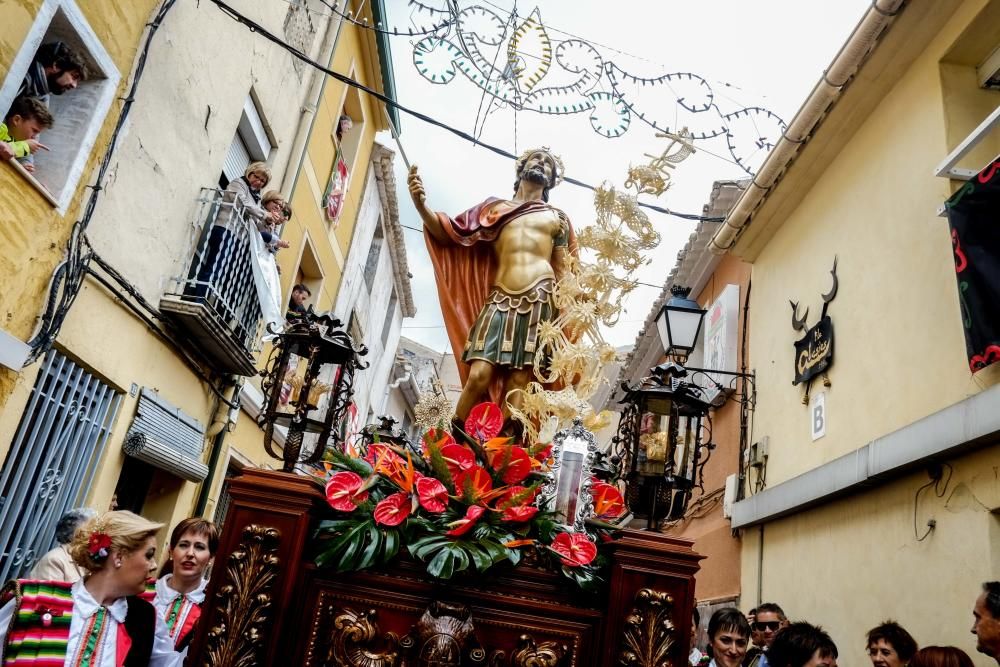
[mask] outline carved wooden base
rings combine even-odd
[[[343,574],[316,570],[307,547],[311,524],[324,512],[324,500],[312,481],[283,473],[252,471],[232,483],[232,498],[201,624],[188,664],[221,667],[300,667],[606,667],[610,665],[652,667],[685,666],[698,557],[687,542],[648,532],[626,530],[613,547],[607,598],[585,598],[560,575],[526,564],[491,577],[464,576],[445,583],[428,578],[422,564],[402,558],[385,569]]]

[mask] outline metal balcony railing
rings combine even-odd
[[[215,363],[220,371],[242,375],[256,374],[255,356],[259,349],[262,330],[262,314],[253,274],[251,236],[259,232],[239,201],[229,201],[230,194],[220,190],[207,188],[201,190],[195,222],[196,232],[189,265],[185,274],[172,279],[160,303],[161,311],[170,316],[191,335],[201,354]]]

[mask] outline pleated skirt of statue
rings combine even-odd
[[[539,323],[553,319],[556,313],[552,301],[555,282],[550,278],[544,278],[522,291],[510,294],[499,286],[494,286],[470,332],[463,354],[462,359],[466,363],[477,360],[487,361],[495,365],[516,369],[534,365],[534,359],[538,344]]]

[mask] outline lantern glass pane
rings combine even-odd
[[[674,466],[675,476],[693,482],[694,474],[694,454],[696,445],[697,431],[699,419],[691,417],[680,417],[674,456]]]
[[[664,471],[670,448],[669,438],[670,432],[670,415],[653,412],[644,412],[640,421],[639,437],[638,464],[639,471],[648,474],[658,474]]]
[[[325,415],[331,406],[337,382],[340,375],[341,365],[332,363],[324,363],[320,368],[310,390],[310,400],[309,404],[312,408],[309,417],[320,421],[325,421]]]
[[[308,365],[307,359],[293,353],[288,356],[288,361],[282,372],[282,385],[279,396],[277,412],[282,413],[295,413],[298,405]]]
[[[684,349],[689,351],[694,349],[698,332],[703,314],[704,313],[700,311],[674,310],[666,309],[666,316],[669,320],[669,345],[664,347],[668,350],[672,347]]]

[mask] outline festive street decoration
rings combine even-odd
[[[416,0],[410,0],[411,22],[404,29],[385,25],[373,26],[343,14],[359,26],[395,36],[411,38],[413,64],[418,73],[433,85],[448,85],[461,75],[501,107],[550,115],[586,115],[594,132],[611,139],[625,135],[635,119],[660,133],[678,134],[682,126],[691,128],[690,138],[697,141],[722,137],[733,160],[748,174],[753,173],[787,127],[783,119],[762,106],[724,105],[708,80],[696,73],[679,71],[644,75],[621,64],[608,53],[616,51],[575,36],[554,41],[536,6],[525,18],[514,12],[507,14],[488,3],[460,6],[456,0],[450,0],[438,8]],[[616,57],[626,56],[618,50]]]
[[[823,375],[825,386],[830,386],[830,381],[827,375],[827,371],[833,361],[834,342],[832,321],[827,314],[828,306],[836,296],[839,285],[837,274],[837,259],[835,258],[830,272],[832,277],[832,287],[828,293],[821,295],[823,305],[819,321],[812,327],[807,327],[808,307],[800,318],[798,314],[799,303],[789,300],[792,310],[792,325],[794,330],[803,334],[802,338],[794,342],[795,354],[795,374],[792,385],[805,384],[806,388],[802,403],[808,404],[811,382],[817,376]]]
[[[333,517],[319,523],[316,544],[316,564],[342,571],[360,570],[387,563],[404,550],[425,564],[429,575],[446,580],[463,571],[486,572],[505,563],[517,566],[527,550],[586,590],[595,590],[601,581],[601,569],[605,561],[597,546],[609,539],[609,530],[579,523],[570,527],[554,512],[548,497],[541,493],[553,463],[551,444],[520,444],[500,435],[503,419],[498,405],[488,402],[475,407],[458,432],[462,442],[438,427],[424,433],[419,454],[397,445],[373,442],[356,458],[338,448],[329,448],[324,472],[316,478],[323,486]],[[592,518],[607,522],[625,515],[624,499],[616,486],[591,479]]]

